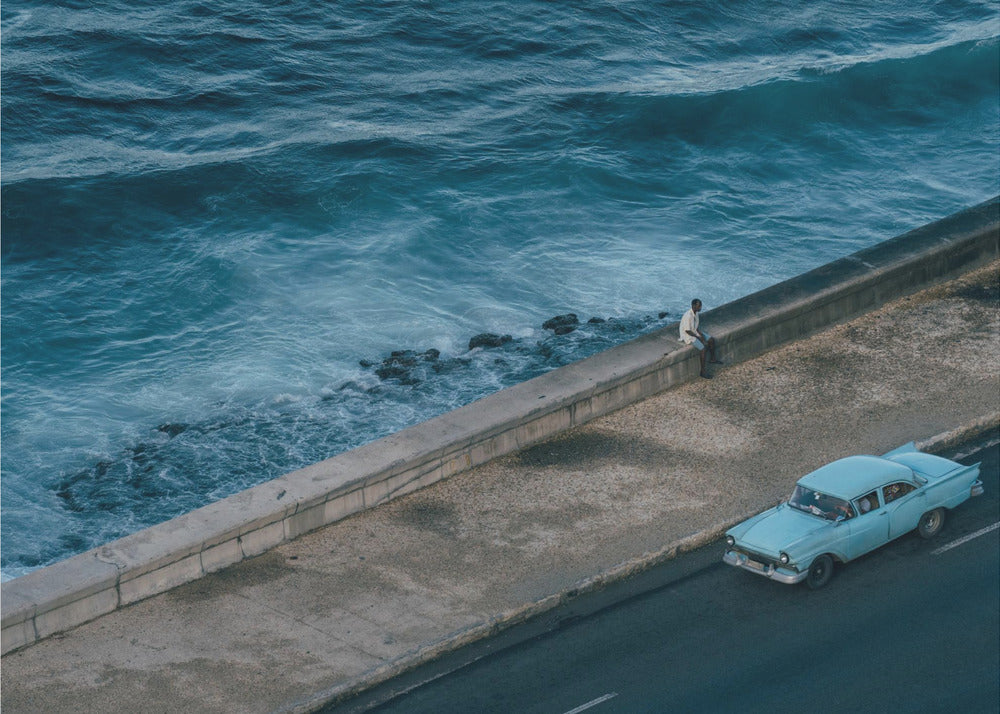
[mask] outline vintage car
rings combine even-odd
[[[802,477],[788,500],[727,530],[724,562],[784,583],[793,584],[805,580],[813,589],[823,587],[832,577],[835,562],[848,562],[914,529],[924,538],[934,537],[943,527],[946,511],[983,492],[978,465],[965,466],[945,458],[920,452],[910,443],[882,456],[851,456],[828,464]]]

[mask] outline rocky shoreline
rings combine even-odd
[[[591,317],[584,324],[574,312],[555,316],[542,323],[541,328],[551,334],[540,340],[535,338],[517,339],[508,334],[481,333],[470,338],[467,353],[443,358],[440,351],[432,348],[422,351],[411,349],[395,350],[379,361],[363,359],[359,361],[361,367],[372,370],[381,381],[394,381],[402,385],[418,385],[428,377],[428,369],[433,373],[440,373],[471,364],[471,354],[482,350],[509,350],[524,354],[530,354],[547,361],[558,351],[558,345],[553,339],[581,331],[577,341],[593,340],[607,346],[621,342],[622,334],[637,335],[669,318],[674,320],[680,317],[667,312],[659,312],[656,317],[648,315],[639,318]]]

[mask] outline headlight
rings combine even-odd
[[[784,552],[781,552],[779,556],[779,560],[781,564],[787,564],[790,562],[790,558],[788,554]]]
[[[726,538],[726,544],[730,547],[734,546],[736,541],[735,542],[735,538],[731,535],[727,535]]]

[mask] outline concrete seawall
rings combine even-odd
[[[284,476],[191,513],[17,579],[3,585],[3,653],[9,651],[260,553],[309,531],[532,444],[685,381],[698,373],[695,351],[676,342],[676,324],[636,340],[516,386],[373,443]],[[999,256],[1000,200],[993,200],[706,313],[715,334],[732,361],[743,360],[990,261]]]

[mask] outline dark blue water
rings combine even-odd
[[[4,577],[12,577],[381,436],[675,320],[694,294],[713,307],[998,194],[1000,6],[995,2],[597,2],[419,2],[41,2],[9,0],[2,5],[2,561]],[[562,336],[541,327],[548,317],[577,313],[580,327]],[[481,332],[511,337],[497,347],[468,348]]]

